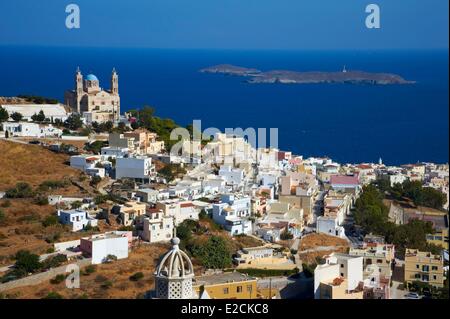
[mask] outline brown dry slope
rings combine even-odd
[[[44,181],[49,180],[60,180],[65,177],[74,177],[80,175],[80,171],[72,168],[65,164],[70,158],[66,155],[54,153],[37,145],[28,145],[16,143],[8,141],[0,140],[0,192],[14,186],[18,182],[26,182],[35,187]]]

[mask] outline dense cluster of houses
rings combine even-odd
[[[387,180],[391,186],[408,180],[420,181],[425,185],[439,190],[449,196],[449,166],[426,163],[387,167],[383,162],[341,165],[328,158],[306,158],[273,148],[254,149],[245,138],[217,132],[213,141],[203,145],[187,141],[183,141],[181,154],[170,154],[156,134],[141,128],[122,133],[111,133],[108,137],[108,146],[102,147],[98,155],[83,153],[70,156],[70,166],[80,170],[93,177],[103,178],[108,177],[113,181],[131,180],[134,186],[120,192],[121,204],[111,203],[109,208],[99,208],[91,198],[74,198],[55,195],[49,196],[49,203],[58,207],[55,210],[60,222],[75,232],[97,227],[99,219],[113,218],[130,231],[99,234],[73,243],[72,248],[92,257],[95,264],[101,262],[110,255],[126,259],[131,241],[138,238],[149,243],[168,242],[174,238],[176,227],[186,220],[198,220],[201,213],[207,215],[231,235],[253,235],[273,244],[283,240],[301,238],[305,233],[315,232],[347,239],[345,225],[352,209],[364,186],[376,180]],[[388,298],[394,258],[394,246],[383,243],[367,241],[357,248],[352,248],[348,254],[331,253],[315,271],[314,298]],[[398,224],[403,224],[414,218],[431,221],[436,232],[427,236],[427,240],[448,250],[448,214],[436,210],[410,209],[389,202],[389,219]],[[62,132],[53,126],[26,122],[4,122],[2,130],[13,136],[60,137]],[[286,255],[275,254],[272,248],[264,246],[258,248],[241,250],[234,261],[239,264],[290,263]],[[157,173],[155,162],[178,165],[188,168],[182,177],[178,176],[170,182]],[[82,204],[72,208],[75,201]],[[442,209],[448,209],[448,201]]]

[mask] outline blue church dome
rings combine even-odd
[[[86,80],[93,81],[99,81],[97,77],[93,74],[89,74],[86,76]]]

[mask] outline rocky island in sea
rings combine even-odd
[[[383,85],[396,84],[412,84],[416,81],[409,81],[396,74],[386,73],[375,73],[360,71],[346,70],[344,66],[343,71],[335,72],[311,71],[307,72],[302,72],[287,70],[276,70],[263,72],[257,69],[242,67],[226,64],[221,64],[201,69],[200,72],[205,73],[214,73],[237,76],[247,77],[247,83],[271,83],[294,84],[325,83],[338,83],[361,84]]]

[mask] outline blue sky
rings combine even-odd
[[[448,48],[448,0],[189,0],[51,0],[1,0],[0,5],[0,45],[25,45],[129,47],[178,48],[246,49],[423,49]],[[65,7],[71,3],[79,4],[81,12],[81,29],[71,31],[65,27]],[[377,3],[381,9],[381,29],[367,29],[364,22],[366,18],[365,7],[371,3]]]

